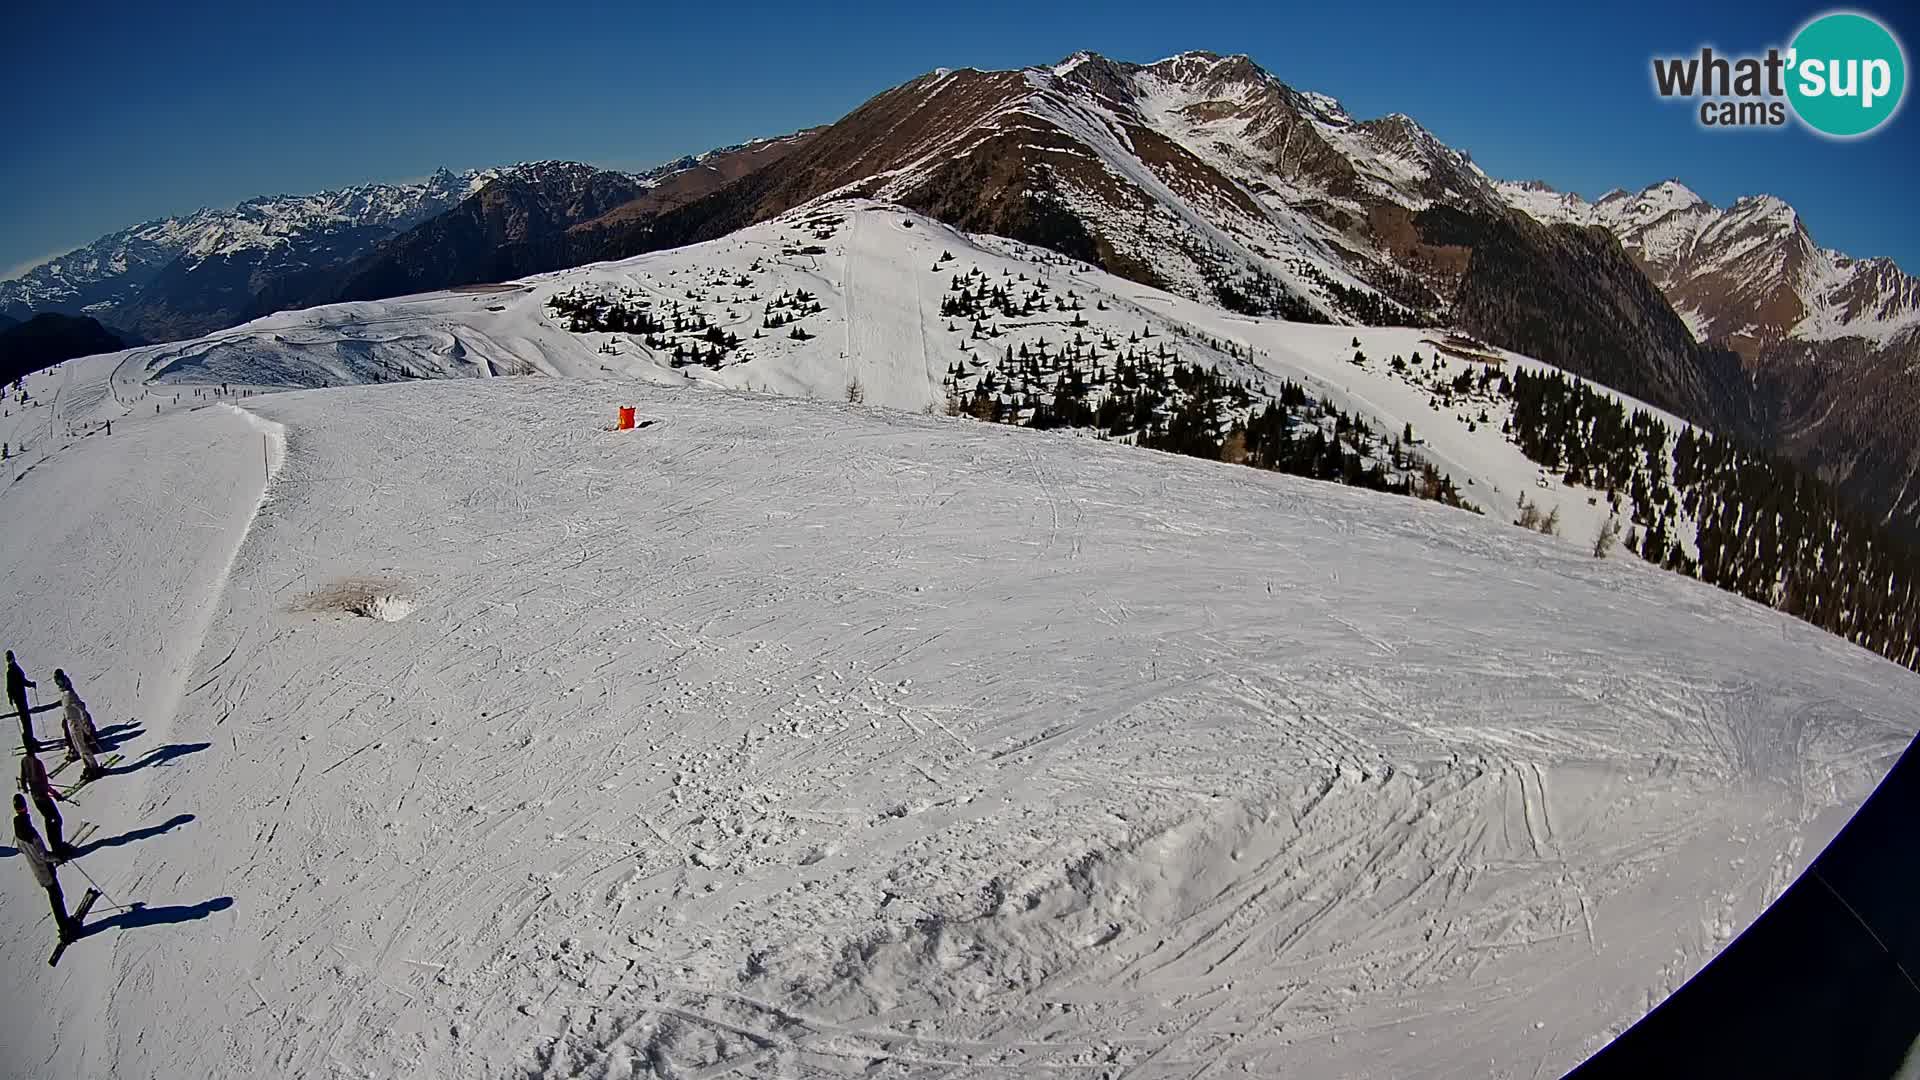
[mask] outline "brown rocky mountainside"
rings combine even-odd
[[[1786,340],[1768,347],[1752,361],[1752,387],[1766,418],[1764,430],[1781,453],[1812,470],[1854,504],[1870,512],[1875,519],[1911,537],[1920,537],[1920,335],[1910,333],[1885,343],[1857,335],[1818,341]]]
[[[1590,223],[1542,223],[1508,205],[1498,184],[1404,115],[1357,122],[1331,98],[1292,89],[1244,58],[1191,53],[1146,66],[1080,54],[1054,66],[1017,71],[937,71],[878,95],[777,163],[683,207],[636,221],[604,220],[572,229],[573,261],[612,258],[709,239],[836,191],[887,198],[965,228],[1040,244],[1133,279],[1251,313],[1324,321],[1453,324],[1564,366],[1712,427],[1760,439],[1769,411],[1756,405],[1733,353],[1696,342],[1686,323],[1609,232]]]
[[[804,145],[824,128],[812,128],[779,138],[766,139],[685,159],[652,186],[633,199],[601,215],[569,226],[572,231],[589,231],[642,221],[666,211],[692,203],[749,174],[774,164]]]
[[[1356,121],[1333,99],[1289,87],[1245,58],[1190,53],[1145,66],[1080,53],[1056,65],[1019,71],[936,71],[876,96],[781,163],[676,211],[633,225],[576,230],[579,258],[605,258],[710,238],[837,190],[888,198],[961,227],[1038,243],[1137,280],[1242,310],[1301,319],[1365,322],[1447,322],[1552,362],[1810,467],[1871,515],[1912,534],[1920,530],[1914,332],[1920,290],[1887,261],[1860,261],[1816,248],[1785,204],[1756,198],[1697,226],[1703,242],[1678,244],[1666,192],[1635,214],[1624,199],[1611,215],[1533,215],[1510,199],[1513,191],[1404,115]],[[1788,226],[1771,246],[1754,244],[1757,233]]]
[[[1632,194],[1616,190],[1592,204],[1538,184],[1501,185],[1510,202],[1542,221],[1584,224],[1608,230],[1702,341],[1739,355],[1752,431],[1883,521],[1913,533],[1920,518],[1920,302],[1920,282],[1886,259],[1858,259],[1818,246],[1797,211],[1777,198],[1753,195],[1720,209],[1672,179]]]

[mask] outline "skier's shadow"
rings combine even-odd
[[[164,823],[130,831],[113,837],[96,839],[78,846],[74,850],[74,857],[80,857],[90,854],[102,848],[117,847],[162,835],[195,820],[195,816],[191,814],[179,814]]]
[[[96,733],[102,751],[113,751],[145,734],[144,727],[137,721],[129,721],[98,729]]]
[[[232,896],[223,896],[192,905],[166,905],[155,907],[139,902],[135,902],[105,918],[88,922],[82,930],[81,936],[88,936],[109,929],[125,930],[151,926],[182,923],[204,919],[213,913],[231,908],[234,902]]]
[[[123,775],[150,766],[166,765],[175,759],[210,748],[210,742],[172,744],[153,749],[137,762],[103,770],[107,775]]]

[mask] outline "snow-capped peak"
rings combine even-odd
[[[1739,215],[1753,221],[1761,221],[1789,228],[1798,224],[1797,210],[1774,195],[1762,194],[1740,197],[1727,210],[1728,215]]]
[[[1299,96],[1325,122],[1337,125],[1350,125],[1353,121],[1351,115],[1339,100],[1327,94],[1315,91],[1300,91]]]
[[[1055,76],[1062,77],[1069,75],[1087,62],[1095,58],[1095,54],[1084,50],[1076,52],[1061,62],[1053,66],[1052,71]]]
[[[1541,221],[1601,225],[1616,235],[1700,338],[1723,341],[1752,356],[1784,338],[1812,342],[1849,337],[1885,342],[1920,327],[1920,284],[1886,260],[1856,260],[1814,244],[1795,208],[1774,194],[1743,195],[1722,210],[1677,179],[1665,179],[1632,193],[1616,188],[1593,203],[1531,183],[1501,182],[1495,186],[1507,203]]]
[[[1644,203],[1669,209],[1683,209],[1699,205],[1710,206],[1706,200],[1676,179],[1667,179],[1646,188],[1640,193],[1640,198]]]

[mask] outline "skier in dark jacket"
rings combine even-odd
[[[14,796],[14,835],[17,848],[26,860],[37,882],[46,890],[61,942],[70,941],[77,937],[80,929],[78,922],[69,914],[58,880],[54,861],[43,845],[27,812],[25,797],[17,792]]]
[[[6,675],[6,692],[9,700],[18,714],[26,749],[37,748],[38,742],[33,730],[26,689],[37,686],[35,682],[27,679],[17,663],[13,652],[9,649],[6,653],[7,670]]]
[[[44,766],[33,750],[29,749],[21,759],[19,787],[39,810],[46,825],[47,848],[54,858],[64,862],[73,857],[73,850],[63,838],[63,821],[55,803],[60,795],[51,785]]]

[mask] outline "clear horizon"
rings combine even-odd
[[[1560,13],[1547,23],[1529,9],[1434,18],[1423,9],[1241,14],[1199,3],[1173,12],[1121,4],[1081,18],[1070,10],[1006,9],[1024,32],[967,23],[927,34],[884,6],[802,14],[780,7],[731,9],[728,57],[703,55],[697,42],[712,29],[685,12],[583,11],[603,54],[545,35],[511,32],[525,10],[359,8],[327,17],[351,28],[354,50],[342,50],[292,12],[220,6],[183,15],[129,5],[115,13],[29,10],[5,51],[0,83],[21,107],[13,135],[22,152],[0,165],[0,277],[9,277],[135,223],[233,205],[248,198],[417,180],[442,167],[460,170],[555,158],[635,171],[702,150],[833,122],[875,94],[937,67],[1021,68],[1054,62],[1081,49],[1141,63],[1188,50],[1246,54],[1288,85],[1337,97],[1358,119],[1402,111],[1501,180],[1540,180],[1588,199],[1675,178],[1719,207],[1745,195],[1774,194],[1794,206],[1817,243],[1860,258],[1891,257],[1908,273],[1920,273],[1920,220],[1909,204],[1919,139],[1907,108],[1869,139],[1836,143],[1798,128],[1724,133],[1699,128],[1686,104],[1659,101],[1651,90],[1650,58],[1696,51],[1703,42],[1736,55],[1782,43],[1823,5],[1706,5]],[[106,84],[64,61],[78,53],[106,58],[125,75]],[[1364,45],[1359,62],[1334,45]],[[166,45],[197,57],[182,66]],[[973,22],[998,23],[985,8]]]

